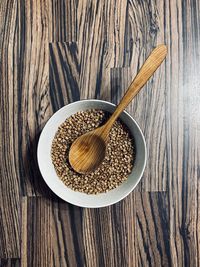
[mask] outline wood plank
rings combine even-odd
[[[21,263],[20,259],[14,258],[10,259],[0,259],[0,266],[3,267],[18,267],[22,266],[19,264]]]
[[[173,252],[170,249],[170,237],[169,226],[170,222],[168,201],[168,197],[167,193],[163,192],[139,193],[139,191],[136,195],[136,218],[137,248],[137,266],[173,266],[171,260]]]
[[[99,209],[85,209],[83,213],[83,235],[85,251],[86,266],[90,267],[95,266],[107,266],[111,267],[120,266],[135,266],[136,258],[136,249],[135,245],[136,241],[135,224],[134,199],[134,195],[130,195],[129,197],[117,204],[110,207],[103,208]]]
[[[188,1],[184,2],[180,1],[176,4],[169,1],[160,5],[160,20],[165,27],[165,39],[169,49],[169,53],[166,68],[166,75],[165,79],[166,87],[166,130],[167,143],[166,141],[169,201],[170,209],[170,233],[171,235],[170,246],[173,252],[172,257],[172,262],[173,266],[198,266],[199,262],[200,251],[198,246],[199,236],[199,216],[198,212],[199,200],[199,182],[198,175],[199,157],[197,156],[199,147],[198,130],[200,123],[198,98],[199,100],[199,94],[197,91],[198,83],[198,74],[200,70],[199,58],[200,40],[200,36],[195,26],[200,24],[198,0],[193,2]]]
[[[20,125],[18,133],[19,143],[18,149],[19,161],[19,165],[17,165],[21,179],[21,186],[22,194],[26,196],[39,195],[50,195],[51,192],[43,181],[38,168],[36,155],[37,143],[40,131],[52,113],[52,109],[50,104],[49,91],[49,71],[48,38],[48,0],[42,1],[38,0],[36,1],[19,1],[18,6],[19,32],[18,40],[19,44],[18,83],[17,95],[18,103],[16,113],[18,117],[18,122]]]
[[[17,125],[17,117],[15,117],[17,102],[17,69],[16,67],[18,63],[17,44],[17,33],[19,25],[17,19],[17,1],[1,1],[0,6],[0,32],[1,36],[0,41],[0,49],[1,53],[0,62],[0,105],[1,109],[0,116],[0,148],[1,152],[0,157],[0,223],[0,258],[19,258],[20,254],[20,197],[19,199],[20,189],[19,173],[16,167],[18,163],[18,135],[14,133],[18,132]]]
[[[165,115],[165,96],[166,92],[164,74],[165,76],[165,61],[161,66],[140,93],[136,96],[127,109],[134,118],[139,124],[144,134],[146,140],[147,146],[148,159],[147,164],[143,178],[138,189],[145,191],[165,191],[167,182],[166,150],[166,138]],[[130,67],[128,75],[130,81],[135,76],[138,70],[152,50],[157,44],[164,43],[164,29],[161,24],[159,15],[160,10],[156,1],[152,1],[148,2],[144,1],[139,4],[134,1],[129,1],[129,32],[131,43],[130,52],[131,56],[130,61]]]
[[[56,111],[60,108],[68,103],[75,101],[80,100],[79,75],[80,77],[80,66],[78,60],[78,49],[76,43],[55,43],[49,45],[50,65],[49,73],[50,87],[50,94],[52,106],[54,111]]]
[[[105,47],[104,62],[105,60],[105,67],[108,68],[126,67],[130,66],[130,58],[131,56],[130,51],[129,18],[128,11],[129,13],[129,1],[125,0],[124,1],[118,0],[110,0],[104,1],[103,14],[103,25],[104,29]]]
[[[105,87],[105,91],[107,87],[109,74],[109,69],[106,69],[104,62],[104,56],[106,48],[104,37],[105,32],[104,29],[104,1],[98,1],[79,1],[78,10],[77,14],[79,14],[77,18],[79,26],[79,33],[77,41],[78,49],[78,55],[80,67],[79,83],[80,93],[80,99],[95,98],[99,98],[102,88]]]
[[[77,41],[78,29],[77,12],[78,2],[80,1],[76,0],[67,1],[61,0],[53,0],[49,1],[49,42],[75,42]]]
[[[21,263],[23,267],[30,266],[53,266],[52,244],[51,231],[52,216],[51,210],[52,212],[51,200],[39,197],[38,198],[34,197],[26,198],[25,196],[22,200],[22,224],[21,253]],[[55,240],[55,246],[57,241]]]
[[[53,266],[63,266],[76,267],[87,266],[85,262],[85,250],[83,240],[83,235],[84,229],[82,219],[83,221],[83,209],[69,204],[63,201],[57,200],[52,203],[52,217],[51,228],[52,248]]]

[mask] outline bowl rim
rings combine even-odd
[[[45,178],[45,174],[44,176],[43,173],[39,156],[41,144],[42,135],[44,134],[44,130],[46,126],[50,123],[50,120],[54,117],[56,117],[57,113],[66,108],[74,105],[79,103],[88,102],[98,102],[107,104],[111,106],[116,107],[117,105],[108,101],[96,99],[85,99],[76,101],[73,102],[65,105],[56,111],[47,121],[43,127],[40,133],[38,142],[37,147],[37,161],[40,172],[43,179],[47,185],[53,192],[55,194],[66,202],[79,207],[86,208],[98,208],[110,206],[116,203],[117,203],[129,195],[136,187],[141,180],[142,176],[143,176],[147,161],[147,150],[146,143],[143,132],[142,131],[140,127],[133,117],[125,110],[121,113],[124,113],[132,120],[139,130],[144,146],[144,161],[142,169],[140,174],[138,177],[137,181],[134,186],[130,187],[130,188],[123,196],[116,200],[110,201],[109,204],[98,205],[94,204],[88,205],[80,205],[72,201],[67,200],[62,196],[48,183],[48,179]]]

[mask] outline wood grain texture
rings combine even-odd
[[[51,201],[47,199],[42,199],[41,197],[35,198],[31,198],[24,197],[22,200],[22,229],[21,248],[22,248],[21,252],[21,256],[22,266],[53,266],[52,264],[53,260],[52,255],[51,217]]]
[[[19,267],[21,266],[21,262],[20,259],[14,258],[10,259],[0,259],[0,266],[3,267]]]
[[[135,245],[136,241],[135,224],[135,216],[134,195],[131,195],[124,200],[117,204],[113,206],[100,209],[85,209],[83,215],[83,234],[85,253],[86,262],[86,266],[92,267],[93,266],[112,266],[110,267],[119,266],[136,266],[136,249]]]
[[[137,242],[138,252],[137,254],[138,258],[137,260],[138,266],[173,266],[171,256],[173,252],[170,247],[170,232],[168,227],[170,222],[168,200],[168,195],[164,192],[153,192],[149,193],[136,193],[136,217],[137,225],[136,224],[137,231]]]
[[[49,18],[49,22],[48,26],[49,30],[49,41],[52,42],[57,42],[61,41],[66,42],[68,41],[75,42],[77,41],[78,27],[77,14],[78,0],[67,1],[63,0],[51,0],[53,1],[49,1],[49,3],[48,8],[50,17]],[[58,14],[63,15],[58,18]],[[66,29],[70,29],[71,30],[66,30]]]
[[[18,133],[20,144],[18,148],[18,152],[20,159],[18,166],[20,172],[19,174],[22,179],[21,184],[22,195],[28,196],[39,195],[42,193],[44,195],[49,192],[46,186],[42,181],[37,164],[36,153],[37,143],[40,131],[42,127],[52,113],[49,96],[49,82],[48,29],[48,1],[39,1],[19,1],[18,5],[19,31],[18,41],[20,44],[19,50],[18,81],[18,88],[17,92],[18,104],[16,106],[18,117],[19,129]]]
[[[52,248],[53,262],[52,266],[71,266],[69,267],[77,266],[77,267],[81,266],[85,266],[85,251],[83,241],[83,232],[84,232],[82,220],[83,220],[83,212],[81,208],[70,205],[66,205],[66,203],[61,201],[55,201],[52,206],[52,223],[51,234],[53,242],[51,243],[53,244]],[[57,240],[56,243],[57,245],[55,247],[55,241],[53,240]]]
[[[113,1],[72,0],[16,1],[2,0],[0,4],[0,108],[0,179],[0,266],[78,266],[105,267],[170,266],[200,266],[200,183],[199,177],[200,155],[199,151],[200,145],[200,84],[199,80],[200,66],[200,15],[200,5],[198,0],[160,0],[141,1],[137,0]],[[113,206],[101,209],[82,209],[65,203],[51,193],[44,183],[37,167],[36,152],[38,136],[45,123],[54,112],[67,103],[86,98],[96,98],[111,101],[117,104],[140,67],[152,49],[159,43],[165,43],[168,48],[168,56],[166,61],[132,102],[127,109],[139,124],[144,133],[147,144],[148,161],[143,178],[135,191],[124,200]]]
[[[1,152],[0,159],[0,258],[20,258],[20,190],[19,169],[16,167],[18,163],[18,149],[19,145],[18,140],[18,136],[14,137],[15,128],[18,119],[15,115],[16,110],[13,109],[17,104],[17,99],[16,95],[17,89],[17,71],[18,59],[17,46],[12,44],[17,43],[17,35],[18,27],[16,6],[17,8],[17,1],[1,1],[0,6],[0,31],[1,35],[0,42],[0,48],[1,52],[0,61],[0,105],[1,109],[0,116],[0,148]]]
[[[169,2],[167,6],[169,14],[169,18],[173,17],[177,17],[177,23],[173,24],[168,21],[164,17],[160,17],[166,28],[166,32],[172,33],[165,36],[166,42],[171,45],[171,50],[168,59],[168,63],[166,67],[166,78],[165,82],[168,89],[166,96],[166,122],[167,136],[166,148],[168,176],[168,187],[170,210],[170,228],[171,238],[170,243],[173,253],[172,255],[173,265],[198,266],[200,252],[198,244],[199,236],[199,214],[198,210],[199,204],[199,173],[198,169],[200,165],[198,153],[199,143],[198,134],[200,122],[197,104],[199,96],[196,86],[198,86],[197,73],[200,69],[199,58],[200,36],[195,29],[195,24],[200,22],[199,17],[194,15],[194,12],[199,13],[199,3],[194,1],[194,5],[187,1],[181,2],[175,7]]]
[[[135,262],[135,231],[134,227],[135,223],[135,218],[133,208],[133,197],[129,197],[111,209],[110,207],[101,209],[83,209],[69,205],[59,200],[52,201],[41,197],[24,197],[22,201],[22,255],[22,266],[112,266],[126,266]],[[120,219],[124,216],[124,220]]]

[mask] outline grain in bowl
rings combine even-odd
[[[73,190],[90,194],[96,194],[106,192],[119,186],[122,182],[126,181],[133,168],[135,156],[135,151],[134,140],[126,126],[119,120],[115,122],[110,132],[108,146],[107,144],[106,156],[99,168],[92,172],[87,174],[80,174],[74,171],[70,165],[68,158],[69,150],[71,145],[79,136],[84,134],[89,131],[93,130],[106,122],[110,115],[109,113],[102,110],[90,109],[91,110],[80,111],[66,119],[65,122],[60,125],[53,140],[51,150],[51,156],[54,167],[58,176],[63,182],[65,185]]]

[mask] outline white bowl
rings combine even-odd
[[[133,169],[127,180],[118,187],[108,192],[95,195],[88,195],[84,193],[74,191],[69,188],[60,180],[55,171],[51,158],[51,147],[53,139],[58,128],[66,119],[76,112],[94,108],[97,109],[101,109],[112,113],[115,109],[116,106],[112,103],[100,100],[92,100],[82,100],[66,105],[56,112],[47,122],[40,136],[38,146],[37,154],[39,169],[46,183],[54,193],[64,200],[70,203],[81,207],[96,208],[107,206],[115,203],[126,197],[138,184],[143,174],[146,163],[147,156],[145,139],[140,128],[134,119],[125,111],[121,114],[120,119],[126,124],[135,140],[136,156]]]

